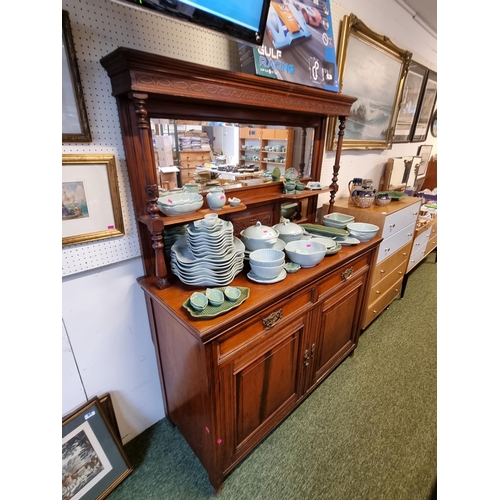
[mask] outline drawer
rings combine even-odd
[[[188,179],[194,179],[197,174],[197,170],[196,168],[188,169],[187,168],[185,169],[183,168],[180,170],[181,180],[184,181]]]
[[[427,246],[425,252],[428,253],[429,253],[437,247],[437,235],[435,236],[430,238],[427,244]]]
[[[391,272],[402,263],[407,263],[411,252],[412,243],[409,242],[396,252],[392,253],[389,257],[385,259],[376,265],[374,270],[373,277],[373,283],[378,282]]]
[[[412,241],[414,235],[415,221],[414,221],[402,229],[398,232],[384,239],[381,243],[379,247],[377,258],[377,264],[390,256],[396,252],[406,244]]]
[[[363,324],[362,329],[366,328],[377,316],[386,309],[389,305],[399,294],[401,290],[402,282],[402,277],[393,287],[388,290],[374,303],[369,305],[364,315],[363,320]]]
[[[425,249],[426,247],[431,234],[431,228],[428,228],[423,232],[414,240],[412,248],[412,255],[417,252],[419,252],[422,248]]]
[[[179,167],[181,171],[184,169],[196,169],[197,166],[203,166],[204,162],[203,161],[185,160],[181,161]]]
[[[207,162],[211,161],[211,157],[210,152],[206,151],[201,152],[195,151],[196,152],[189,151],[187,152],[180,152],[180,161],[183,162]]]
[[[320,300],[329,294],[334,292],[336,287],[345,282],[347,282],[355,275],[366,267],[368,266],[368,256],[363,256],[352,262],[347,264],[331,275],[319,282],[317,286],[318,296],[318,300]]]
[[[409,225],[416,222],[420,208],[420,203],[415,203],[386,217],[381,237],[386,238],[397,233],[405,228]]]
[[[228,357],[264,337],[266,337],[276,331],[280,331],[283,324],[288,321],[299,316],[305,315],[305,310],[312,306],[312,294],[311,289],[307,289],[283,300],[263,310],[254,316],[246,320],[243,324],[232,329],[230,333],[224,334],[218,341],[218,354],[219,362],[225,361]]]
[[[406,261],[402,263],[394,270],[372,286],[368,300],[368,304],[372,304],[380,297],[392,287],[394,287],[399,280],[403,277],[406,271],[407,262]]]
[[[405,272],[408,272],[414,267],[423,259],[426,254],[426,247],[424,246],[413,252],[408,263],[407,271]]]

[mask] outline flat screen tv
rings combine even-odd
[[[170,17],[174,17],[180,20],[200,25],[209,29],[217,31],[226,35],[237,41],[244,42],[254,45],[261,46],[263,41],[270,0],[131,0],[111,0],[115,3],[132,7],[137,9]]]

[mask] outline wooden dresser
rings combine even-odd
[[[250,297],[234,310],[213,318],[192,318],[182,305],[197,287],[189,287],[178,281],[168,288],[159,290],[154,277],[137,280],[145,293],[153,340],[157,353],[163,395],[168,416],[190,445],[205,468],[216,491],[220,490],[223,480],[235,466],[319,385],[356,347],[360,331],[360,322],[369,271],[381,240],[378,236],[370,242],[343,248],[335,255],[325,257],[318,266],[291,274],[278,284],[259,284],[247,279],[247,267],[230,285],[250,288]]]
[[[367,303],[362,317],[361,328],[364,329],[401,293],[401,289],[411,253],[416,223],[422,199],[414,197],[406,197],[401,200],[392,202],[384,207],[373,205],[368,208],[357,208],[348,197],[335,201],[334,211],[354,216],[356,222],[365,222],[375,224],[380,228],[378,234],[383,240],[378,250],[374,267],[371,275]],[[328,213],[326,204],[323,208],[323,213]]]
[[[207,162],[211,162],[211,151],[207,150],[181,150],[179,153],[179,165],[181,180],[181,185],[183,185],[190,180],[194,180],[197,173],[196,166],[203,166]]]
[[[403,297],[409,275],[414,268],[428,255],[437,248],[437,216],[433,219],[427,219],[419,218],[416,225],[413,243],[402,286],[401,297]]]

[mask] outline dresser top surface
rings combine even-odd
[[[393,201],[385,206],[379,206],[374,204],[367,208],[359,208],[353,203],[350,197],[337,199],[334,204],[333,209],[333,213],[338,209],[347,208],[351,210],[359,211],[364,213],[368,213],[382,215],[389,215],[414,204],[422,204],[422,198],[406,196],[405,198],[397,201]]]

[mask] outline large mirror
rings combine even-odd
[[[386,167],[384,176],[381,181],[380,190],[399,191],[403,192],[409,189],[414,189],[420,180],[419,171],[421,160],[421,156],[405,156],[403,157],[399,157],[389,158]]]
[[[276,181],[277,174],[282,178],[286,170],[294,168],[302,178],[310,178],[313,160],[314,127],[294,127],[279,125],[242,124],[211,121],[202,121],[154,118],[151,121],[156,162],[158,171],[158,185],[167,190],[173,190],[194,184],[201,191],[213,185],[222,185],[227,189],[242,187]]]

